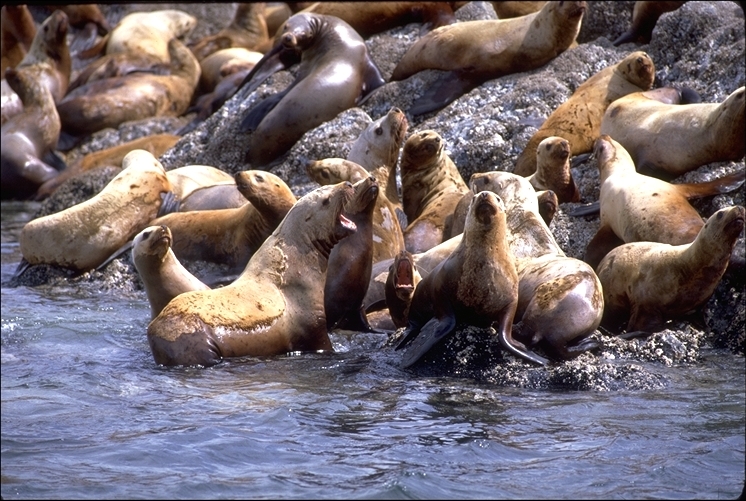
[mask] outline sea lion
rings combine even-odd
[[[36,192],[35,199],[41,200],[49,196],[65,181],[80,174],[100,167],[109,166],[121,167],[124,158],[131,150],[140,149],[150,152],[154,157],[158,158],[181,138],[171,134],[157,134],[143,137],[109,148],[90,153],[70,165],[56,176],[42,184]]]
[[[616,39],[614,40],[613,45],[618,46],[622,44],[631,42],[639,44],[647,44],[651,42],[653,30],[659,18],[662,14],[676,10],[683,5],[686,1],[636,1],[633,8],[632,21],[630,28]]]
[[[151,309],[151,320],[155,318],[168,303],[175,297],[184,292],[196,290],[206,290],[210,288],[203,283],[182,266],[171,249],[172,235],[170,229],[164,225],[147,227],[134,237],[132,252],[132,261],[143,283]]]
[[[27,199],[33,196],[42,184],[60,174],[48,159],[56,146],[60,132],[60,119],[51,93],[44,83],[37,80],[35,72],[24,69],[7,68],[6,79],[23,103],[23,110],[3,124],[0,134],[2,143],[0,150],[1,166],[1,199]]]
[[[163,63],[169,63],[172,56],[169,43],[172,39],[184,37],[190,33],[196,25],[197,21],[196,17],[179,10],[168,9],[148,12],[132,12],[123,17],[110,33],[106,45],[105,54],[124,52],[152,55]]]
[[[31,264],[50,264],[79,271],[94,269],[143,229],[158,215],[166,195],[170,193],[171,187],[163,167],[153,155],[143,150],[133,150],[124,157],[122,171],[96,195],[90,199],[62,211],[32,220],[23,227],[19,239],[22,256]]]
[[[67,91],[70,82],[71,66],[71,59],[66,37],[68,33],[68,19],[64,12],[57,10],[45,19],[37,31],[31,46],[21,62],[17,65],[15,69],[26,68],[35,73],[35,78],[43,83],[50,91],[56,103],[60,102]]]
[[[216,34],[207,36],[189,45],[196,58],[201,61],[217,51],[230,48],[242,48],[254,51],[269,44],[269,34],[264,14],[266,4],[262,2],[246,2],[237,4],[236,11],[229,25],[222,29]]]
[[[199,65],[189,49],[176,38],[167,43],[171,57],[171,70],[170,75],[135,73],[124,76],[95,81],[77,88],[66,95],[58,105],[63,130],[74,135],[90,134],[108,127],[117,128],[122,122],[158,116],[178,116],[184,113],[188,107],[199,80],[200,72]]]
[[[236,186],[235,176],[230,174],[215,167],[202,165],[189,165],[167,171],[167,176],[172,185],[174,193],[180,201],[179,211],[184,212],[199,210],[211,210],[240,207],[247,203],[247,199]],[[273,178],[270,174],[269,178]]]
[[[555,136],[550,136],[539,143],[536,153],[536,171],[527,178],[536,191],[549,190],[554,192],[560,203],[575,202],[580,202],[580,194],[571,173],[570,156],[571,149],[569,141],[563,138]]]
[[[538,12],[511,19],[465,21],[437,28],[415,42],[404,55],[395,68],[390,81],[403,80],[425,69],[434,69],[447,71],[415,101],[408,111],[413,115],[421,115],[444,107],[459,97],[485,82],[506,75],[526,71],[541,67],[572,46],[579,32],[582,19],[587,6],[585,1],[569,2],[549,2]]]
[[[170,228],[173,236],[172,249],[178,260],[201,260],[227,265],[231,271],[241,271],[254,253],[275,229],[297,200],[285,182],[275,175],[265,171],[250,170],[237,173],[235,177],[235,186],[249,202],[240,207],[212,210],[200,210],[184,212],[174,212],[152,220],[149,225],[164,225]]]
[[[547,2],[545,1],[490,1],[496,14],[499,19],[505,19],[523,16],[537,12],[542,9]]]
[[[249,356],[270,356],[295,351],[333,350],[328,334],[324,310],[323,285],[325,281],[329,254],[336,243],[355,231],[354,224],[342,214],[344,204],[354,193],[352,185],[348,182],[321,187],[301,197],[275,231],[256,252],[241,275],[229,285],[213,290],[188,292],[175,297],[148,326],[147,336],[156,363],[166,365],[213,365],[226,357]]]
[[[101,11],[97,4],[67,4],[65,5],[49,5],[45,6],[48,11],[53,11],[57,9],[61,10],[67,15],[71,26],[80,29],[84,29],[90,23],[96,26],[97,35],[103,36],[107,35],[111,30],[111,26]]]
[[[240,126],[242,132],[252,131],[245,160],[255,167],[268,165],[286,152],[307,131],[333,118],[343,111],[359,104],[371,92],[385,83],[380,72],[370,56],[362,39],[347,23],[335,17],[303,13],[292,16],[285,24],[281,43],[261,60],[247,77],[250,81],[253,73],[261,73],[263,66],[272,66],[274,59],[284,51],[301,51],[301,59],[296,79],[283,91],[265,99],[251,109],[243,119]]]
[[[30,48],[37,31],[35,22],[27,6],[21,5],[8,4],[1,7],[0,14],[0,76],[4,77],[6,68],[10,67],[13,68],[22,60],[27,52]]]
[[[1,113],[0,126],[6,122],[12,117],[19,114],[23,111],[23,104],[16,92],[15,93],[7,82],[4,77],[1,81],[1,99],[2,99],[0,107]]]
[[[388,269],[388,273],[385,284],[385,303],[392,321],[396,328],[406,327],[408,320],[410,307],[414,292],[422,277],[414,263],[414,258],[412,254],[406,250],[402,250],[399,254],[397,254]]]
[[[302,2],[292,3],[291,7],[302,11],[338,17],[346,22],[365,39],[375,34],[412,23],[424,23],[424,29],[431,29],[457,22],[454,11],[465,2],[430,2],[396,1],[346,2],[327,1],[325,2]]]
[[[505,207],[501,199],[493,192],[485,191],[477,194],[472,201],[461,241],[453,252],[430,273],[421,280],[415,290],[410,307],[407,327],[396,349],[400,349],[418,338],[405,354],[402,361],[403,367],[410,367],[423,357],[436,343],[454,331],[457,325],[464,322],[481,327],[488,327],[494,323],[502,348],[519,357],[543,365],[548,361],[533,353],[512,338],[512,325],[518,302],[518,292],[519,282],[515,267],[515,259],[507,243],[507,227]]]
[[[579,86],[572,95],[551,114],[529,140],[516,162],[514,173],[523,176],[528,176],[536,172],[536,153],[539,143],[544,139],[551,136],[559,136],[570,142],[572,156],[591,151],[595,140],[600,134],[601,121],[608,106],[618,98],[631,93],[651,89],[655,76],[655,68],[652,60],[645,52],[637,51],[627,56],[619,62],[596,73]]]
[[[442,242],[445,235],[449,235],[454,210],[459,201],[469,189],[455,165],[445,152],[445,143],[437,132],[428,129],[411,135],[405,143],[401,160],[402,200],[403,209],[409,223],[404,230],[405,249],[413,253],[422,252]]]
[[[80,87],[93,82],[110,78],[125,76],[134,73],[148,73],[167,76],[170,72],[170,64],[162,61],[151,54],[141,53],[119,52],[120,53],[107,54],[95,59],[80,71],[68,87],[68,93]]]
[[[211,54],[200,61],[201,72],[200,83],[200,88],[203,93],[208,93],[213,91],[218,83],[224,78],[230,74],[245,70],[249,71],[265,56],[260,52],[251,50],[241,47],[233,47],[220,50]]]
[[[364,332],[376,331],[369,324],[363,306],[363,302],[371,275],[373,252],[373,216],[380,189],[375,177],[370,176],[355,183],[355,195],[345,204],[344,213],[357,227],[356,232],[336,244],[329,255],[328,266],[324,288],[324,306],[327,327],[330,331],[336,328]]]
[[[706,183],[672,184],[665,181],[638,173],[628,152],[617,141],[605,135],[598,138],[595,144],[594,154],[598,162],[600,190],[599,196],[600,208],[600,220],[599,229],[587,245],[584,260],[595,268],[610,250],[624,243],[643,241],[666,243],[672,245],[691,243],[699,233],[704,221],[695,208],[690,205],[688,199],[732,191],[743,184],[745,173],[741,171]]]
[[[379,189],[373,215],[373,263],[392,258],[405,247],[403,234],[397,213],[397,206],[391,202],[384,191]],[[383,165],[371,173],[355,162],[339,158],[329,158],[312,162],[307,163],[307,172],[310,178],[322,185],[333,184],[344,181],[355,183],[372,175],[377,180],[379,187],[388,182],[389,168]]]
[[[600,261],[598,268],[598,275],[603,285],[605,305],[604,325],[614,331],[626,321],[626,338],[662,330],[666,321],[684,315],[701,306],[710,298],[726,269],[737,239],[744,227],[744,209],[741,205],[721,209],[713,214],[701,228],[695,239],[691,243],[672,245],[654,242],[639,242],[627,243],[612,250]]]
[[[673,178],[712,162],[743,160],[746,149],[744,135],[746,128],[746,89],[742,86],[734,91],[721,103],[676,104],[681,100],[677,96],[672,105],[668,96],[671,92],[678,94],[676,89],[664,88],[629,94],[611,103],[603,117],[600,132],[611,137],[621,144],[630,155],[639,171],[652,173],[658,177]]]

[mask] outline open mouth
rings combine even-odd
[[[356,231],[357,228],[354,222],[349,219],[342,213],[340,213],[339,217],[339,221],[342,226],[346,229],[352,232]]]

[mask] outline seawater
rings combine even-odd
[[[150,309],[144,292],[130,293],[90,291],[82,287],[9,288],[2,285],[2,360],[1,492],[3,499],[46,498],[356,498],[414,499],[418,498],[735,499],[744,487],[746,418],[744,358],[719,350],[705,351],[700,363],[655,368],[666,373],[668,385],[658,390],[604,392],[531,390],[501,387],[458,377],[423,378],[399,369],[389,350],[381,350],[384,339],[376,335],[332,336],[336,353],[234,359],[209,369],[157,367],[145,338]],[[20,260],[17,234],[39,204],[2,202],[2,281],[5,285]]]

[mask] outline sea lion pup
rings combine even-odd
[[[375,177],[370,176],[354,184],[355,195],[345,204],[344,213],[357,227],[356,232],[336,244],[329,255],[328,266],[324,288],[324,306],[327,328],[330,332],[334,328],[365,332],[376,332],[368,322],[363,306],[363,302],[371,275],[373,251],[373,215],[380,189]]]
[[[18,5],[8,4],[1,7],[0,14],[0,76],[4,77],[6,68],[10,67],[13,68],[22,60],[27,52],[30,48],[36,33],[36,26],[32,16],[26,5]]]
[[[651,42],[653,30],[659,18],[662,14],[676,10],[683,5],[686,1],[636,1],[633,8],[632,21],[630,28],[613,42],[614,47],[622,44],[631,42],[639,44],[647,44]]]
[[[649,91],[632,93],[613,102],[604,115],[600,130],[601,134],[610,136],[622,145],[629,154],[640,172],[649,172],[658,177],[673,178],[712,162],[742,160],[746,151],[744,135],[746,128],[746,89],[742,86],[734,91],[721,103],[676,104],[680,101],[678,89],[662,88]],[[672,93],[674,102],[670,105]]]
[[[134,237],[132,252],[132,260],[143,283],[151,309],[151,320],[156,317],[171,299],[184,292],[196,290],[209,290],[208,286],[192,275],[178,260],[171,249],[172,236],[169,228],[164,225],[147,227]]]
[[[700,230],[693,242],[680,245],[671,245],[653,242],[637,242],[624,244],[612,250],[603,258],[598,267],[598,275],[603,285],[605,304],[604,325],[615,331],[627,321],[625,338],[662,330],[667,320],[680,317],[702,306],[712,295],[727,267],[737,239],[744,227],[744,209],[741,205],[721,209],[712,215]]]
[[[171,187],[163,167],[153,155],[143,150],[132,150],[123,160],[123,170],[96,195],[90,199],[62,211],[32,220],[23,227],[19,238],[20,248],[24,258],[31,264],[50,264],[78,271],[87,271],[95,268],[144,228],[158,215],[166,195],[170,193]]]
[[[516,162],[514,173],[526,177],[536,172],[536,153],[539,143],[544,139],[551,136],[559,136],[570,142],[572,156],[592,151],[595,139],[599,136],[601,123],[604,113],[609,105],[618,98],[631,93],[651,89],[655,76],[655,68],[652,60],[645,52],[637,51],[627,56],[619,62],[596,73],[579,86],[572,95],[551,114],[529,140]]]
[[[527,178],[536,191],[550,190],[554,192],[560,203],[575,202],[580,202],[580,195],[571,173],[570,156],[571,151],[569,141],[563,138],[555,136],[550,136],[539,143],[536,153],[536,160],[537,170]]]
[[[131,150],[140,149],[150,152],[154,157],[158,158],[176,143],[181,137],[170,134],[156,134],[143,137],[112,147],[90,153],[71,164],[56,176],[45,182],[40,186],[35,195],[35,200],[43,200],[52,194],[64,182],[80,174],[100,167],[109,166],[121,167],[124,158]]]
[[[117,128],[122,122],[158,116],[178,116],[184,113],[188,107],[199,80],[200,72],[199,65],[189,49],[176,38],[167,43],[171,57],[171,71],[169,75],[135,73],[124,76],[95,81],[77,88],[66,95],[58,105],[63,130],[74,135],[86,135],[108,127]]]
[[[392,263],[389,267],[385,285],[385,305],[389,312],[390,317],[396,328],[406,327],[408,320],[410,307],[414,292],[422,277],[414,262],[413,254],[403,249],[399,254],[396,255]]]
[[[344,203],[355,194],[352,185],[346,182],[335,185],[320,187],[302,197],[291,209],[284,220],[252,257],[242,274],[232,283],[219,289],[187,292],[174,298],[148,326],[147,336],[156,363],[166,365],[214,365],[224,358],[242,356],[268,356],[297,351],[332,350],[332,345],[328,336],[324,309],[323,286],[325,281],[329,255],[335,244],[355,231],[354,224],[342,214]]]
[[[0,133],[2,144],[0,151],[1,165],[1,199],[27,199],[33,196],[41,185],[59,174],[55,167],[47,163],[55,148],[60,134],[60,119],[51,92],[41,81],[37,80],[35,72],[25,69],[7,68],[6,73],[6,80],[22,101],[24,111],[12,117],[3,125]]]
[[[445,235],[449,234],[454,210],[459,201],[469,189],[455,165],[445,152],[445,143],[437,132],[430,130],[424,130],[410,136],[405,143],[401,160],[402,198],[403,209],[409,223],[404,230],[405,248],[413,253],[422,252],[442,242]]]
[[[600,136],[596,142],[594,152],[598,162],[600,190],[599,196],[600,210],[600,222],[599,229],[587,245],[584,260],[595,268],[610,250],[624,243],[643,241],[666,243],[672,245],[691,243],[699,233],[704,221],[695,208],[690,205],[688,199],[732,191],[743,184],[745,174],[743,170],[706,183],[674,184],[638,173],[628,152],[616,141],[608,136]]]
[[[408,324],[397,350],[418,338],[403,356],[402,367],[410,367],[423,357],[437,342],[453,332],[458,324],[463,322],[480,327],[488,327],[494,324],[501,345],[504,349],[521,358],[544,365],[548,360],[533,353],[520,343],[512,338],[512,326],[518,302],[518,277],[515,267],[515,258],[507,242],[507,227],[505,207],[501,199],[494,193],[487,191],[476,194],[472,202],[461,241],[453,252],[419,283],[415,290],[409,310]]]
[[[215,167],[203,165],[189,165],[167,171],[167,176],[173,187],[174,193],[180,202],[178,211],[183,212],[202,210],[213,210],[229,208],[240,208],[249,201],[236,186],[236,176],[230,174]],[[266,178],[274,179],[273,175],[269,174]]]
[[[151,55],[164,63],[168,63],[173,56],[169,44],[172,39],[185,37],[193,30],[197,22],[195,17],[182,11],[169,9],[149,12],[133,12],[125,16],[112,30],[106,43],[106,54],[125,52]]]
[[[71,67],[71,58],[67,43],[68,25],[68,18],[64,12],[57,10],[46,19],[39,28],[28,51],[21,62],[17,65],[15,69],[26,68],[35,73],[35,78],[43,83],[50,91],[56,103],[60,102],[67,92],[70,81]]]
[[[423,30],[432,29],[457,22],[454,11],[466,2],[431,2],[397,1],[347,2],[326,1],[324,2],[296,2],[290,3],[291,8],[314,13],[338,17],[346,22],[365,39],[375,34],[400,26],[404,26],[411,23],[423,23]]]
[[[397,214],[397,208],[380,188],[388,179],[388,166],[382,166],[376,169],[371,173],[355,162],[339,158],[328,158],[322,160],[312,161],[307,164],[307,172],[310,178],[322,185],[333,184],[344,181],[355,183],[372,176],[377,180],[379,188],[373,212],[373,254],[372,259],[374,263],[391,258],[405,248],[403,234]]]
[[[266,4],[262,2],[247,2],[237,4],[234,16],[229,25],[222,29],[216,34],[207,36],[189,45],[196,58],[201,61],[212,54],[222,49],[233,48],[243,48],[255,51],[269,43],[269,35],[264,13]]]
[[[173,237],[172,250],[179,260],[201,260],[227,265],[231,271],[239,271],[243,269],[250,258],[279,224],[297,200],[285,182],[275,175],[265,171],[250,170],[237,173],[235,177],[235,186],[249,202],[237,208],[233,208],[170,213],[151,221],[150,225],[166,225],[171,229]]]
[[[281,57],[284,51],[300,51],[301,57],[297,78],[283,91],[267,98],[249,110],[240,125],[240,130],[245,132],[252,131],[245,160],[255,167],[266,166],[288,151],[291,146],[307,131],[333,118],[343,111],[359,104],[371,92],[385,83],[379,70],[369,55],[364,40],[346,23],[336,17],[301,13],[290,17],[285,25],[280,43],[261,60],[247,77],[250,82],[254,75],[260,74],[268,68],[276,68],[275,60]]]
[[[575,43],[586,7],[586,1],[570,2],[549,2],[538,12],[511,19],[467,21],[437,28],[421,38],[411,46],[394,69],[391,81],[403,80],[423,70],[434,69],[447,71],[427,89],[423,95],[416,99],[408,111],[413,115],[421,115],[444,107],[459,97],[485,82],[502,76],[538,68],[546,64]]]

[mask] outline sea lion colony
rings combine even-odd
[[[76,75],[93,74],[86,67],[96,65],[96,76],[78,84],[74,94],[90,101],[79,105],[67,97],[56,99],[60,116],[38,121],[23,114],[39,109],[39,100],[33,97],[36,94],[20,87],[18,93],[26,109],[9,118],[9,127],[3,125],[3,165],[2,166],[3,199],[23,199],[49,195],[49,191],[36,191],[28,188],[30,183],[38,186],[65,171],[65,151],[68,156],[80,155],[80,148],[74,149],[74,145],[85,144],[89,137],[105,126],[117,128],[129,120],[153,118],[158,116],[184,117],[182,126],[189,121],[188,104],[196,102],[203,90],[199,86],[201,70],[199,60],[207,57],[209,46],[216,50],[234,48],[236,39],[252,40],[251,45],[244,48],[265,54],[252,70],[242,63],[238,69],[227,65],[216,73],[224,78],[240,70],[246,75],[240,83],[234,83],[235,89],[227,95],[235,95],[233,101],[243,102],[234,118],[233,134],[246,138],[238,141],[244,150],[232,153],[242,160],[219,168],[233,174],[253,168],[275,170],[276,173],[281,174],[282,168],[294,154],[294,144],[299,143],[304,133],[321,126],[320,123],[334,120],[339,113],[362,106],[367,100],[375,101],[377,92],[380,94],[383,87],[397,85],[408,93],[423,96],[413,103],[411,97],[403,102],[410,104],[401,106],[411,122],[407,132],[405,115],[394,106],[386,110],[402,117],[404,128],[399,127],[400,133],[394,145],[391,136],[374,125],[367,134],[359,134],[358,152],[363,140],[370,142],[370,149],[381,146],[374,143],[385,139],[389,150],[401,147],[406,154],[405,134],[408,138],[407,143],[420,141],[418,153],[411,144],[413,153],[405,155],[400,165],[396,160],[381,160],[379,168],[385,173],[396,173],[398,164],[402,181],[398,200],[391,201],[405,210],[398,209],[395,217],[388,217],[389,228],[393,224],[398,232],[403,233],[407,251],[412,253],[416,264],[418,254],[440,245],[446,245],[433,264],[444,261],[457,246],[444,244],[451,235],[450,230],[457,203],[461,197],[473,197],[476,193],[467,189],[468,178],[463,175],[497,169],[493,166],[472,165],[465,169],[448,156],[448,140],[422,126],[412,126],[411,123],[423,123],[419,117],[459,99],[467,91],[516,72],[525,72],[533,68],[528,61],[517,64],[497,61],[513,57],[513,52],[491,54],[489,64],[478,59],[462,61],[470,67],[467,71],[460,67],[461,48],[444,52],[449,66],[441,69],[454,74],[449,86],[449,79],[440,72],[436,86],[424,94],[407,82],[418,82],[411,74],[432,68],[435,71],[439,68],[435,66],[416,67],[406,73],[396,68],[380,69],[366,48],[366,42],[344,21],[318,13],[319,4],[315,4],[305,12],[289,17],[276,31],[265,34],[268,28],[260,8],[239,13],[245,18],[243,23],[237,23],[239,12],[229,26],[231,30],[255,30],[244,37],[215,36],[214,33],[205,35],[201,39],[188,38],[199,22],[185,11],[157,11],[149,14],[137,13],[142,19],[147,19],[162,29],[150,30],[148,36],[158,38],[150,45],[161,48],[158,54],[133,53],[128,48],[128,30],[133,30],[132,18],[128,20],[126,15],[119,24],[112,23],[111,34],[90,38],[88,46],[72,54],[74,69],[72,79],[69,73],[62,76],[71,81]],[[127,240],[132,244],[132,238],[149,226],[168,220],[167,211],[176,211],[183,202],[178,192],[163,175],[163,169],[155,156],[140,151],[123,164],[113,165],[114,172],[121,172],[134,180],[129,182],[143,186],[134,190],[108,186],[83,208],[74,206],[57,212],[58,216],[32,221],[22,234],[23,255],[32,267],[41,265],[66,266],[67,263],[75,263],[74,269],[79,272],[98,266]],[[532,180],[532,185],[540,193],[542,188],[552,188],[551,183],[543,182],[534,172],[536,163],[543,164],[544,154],[550,154],[550,149],[561,145],[560,161],[548,163],[547,169],[556,163],[559,172],[541,172],[544,181],[553,175],[562,179],[565,186],[570,186],[569,195],[560,195],[559,203],[578,201],[580,195],[570,175],[569,150],[573,156],[583,151],[589,151],[591,145],[598,139],[601,121],[610,105],[619,98],[648,90],[654,86],[655,61],[638,46],[627,42],[628,50],[616,62],[588,73],[588,78],[577,80],[577,91],[564,104],[550,111],[550,116],[543,124],[537,124],[538,131],[522,150],[518,144],[512,159],[516,172]],[[173,365],[197,363],[208,366],[225,356],[282,353],[299,349],[328,349],[331,345],[324,330],[331,327],[328,321],[314,321],[312,330],[315,341],[293,341],[293,336],[284,332],[266,336],[264,343],[275,347],[246,349],[240,347],[240,329],[221,324],[221,320],[212,317],[199,323],[207,326],[203,335],[195,331],[189,334],[191,340],[185,341],[187,347],[202,335],[208,346],[203,356],[198,353],[190,353],[180,344],[175,354],[168,352],[167,344],[176,324],[185,323],[184,328],[187,329],[189,315],[200,315],[199,309],[190,310],[191,301],[183,301],[179,308],[171,308],[169,317],[155,325],[168,325],[168,332],[149,327],[148,334],[157,361]],[[345,286],[353,286],[360,296],[361,283],[380,284],[381,297],[393,257],[390,256],[387,263],[384,259],[376,262],[370,257],[377,254],[370,252],[377,231],[381,232],[381,221],[371,214],[357,221],[358,226],[367,227],[366,233],[373,235],[366,247],[365,239],[354,244],[355,254],[362,254],[372,261],[357,268],[372,269],[372,272],[349,273],[331,283],[338,295]],[[739,160],[744,156],[744,87],[728,89],[728,113],[733,117],[736,129],[741,129],[739,134],[719,135],[708,140],[706,162]],[[449,15],[441,16],[432,25],[422,24],[422,43],[413,48],[423,50],[427,39],[437,39],[440,45],[456,39],[457,47],[474,47],[474,55],[481,46],[496,43],[480,32],[486,21],[480,21],[480,30],[468,30],[467,20],[457,20]],[[565,51],[571,51],[578,46],[577,36],[590,10],[595,9],[594,2],[574,2],[571,8],[560,17],[573,26],[568,28],[574,35],[570,42],[541,39],[542,31],[545,31],[549,38],[554,27],[545,27],[544,30],[532,31],[531,38],[535,40],[535,48],[529,50],[542,51],[541,55],[535,54],[540,68]],[[28,50],[33,57],[26,57],[14,71],[21,73],[40,74],[41,68],[48,73],[50,56],[44,54],[65,52],[65,48],[55,47],[60,33],[69,30],[62,13],[54,13],[43,26],[55,30],[57,36],[42,38],[45,30],[37,30],[35,41]],[[314,295],[325,288],[323,278],[314,279],[311,273],[305,280],[312,284],[273,293],[274,300],[286,303],[285,306],[272,305],[284,325],[296,328],[306,324],[300,320],[304,314],[327,316],[323,310],[312,312],[298,305],[304,302],[299,297],[306,286],[316,289]],[[320,252],[319,277],[325,277],[327,264],[337,269],[339,259],[330,260],[328,245],[352,231],[350,227],[355,225],[345,215],[339,216],[349,224],[345,230],[334,230],[332,221],[324,221],[325,226],[332,225],[328,230],[334,236],[314,236],[310,230],[290,227],[288,222],[301,218],[297,213],[295,218],[287,218],[272,227],[278,227],[272,238],[277,239],[284,233],[293,234],[294,239],[307,230],[312,237],[327,242],[311,247]],[[257,277],[260,261],[267,266],[286,266],[278,264],[272,250],[253,243],[252,253],[259,257],[252,258],[241,276],[242,284],[258,280],[264,287],[273,288],[266,278]],[[29,157],[19,154],[6,154],[6,141],[12,136],[16,142],[19,136],[26,137],[33,144],[42,143],[38,136],[49,142],[49,135],[56,136],[57,152],[46,151],[37,145],[36,150],[43,152]],[[573,350],[573,346],[586,346],[590,349],[595,345],[588,340],[589,332],[554,349],[541,352],[556,360],[574,357],[580,350]],[[669,116],[681,117],[680,130],[685,130],[690,120],[701,120],[705,112],[714,114],[726,104],[712,103],[709,108],[691,108],[693,111],[688,114],[683,104],[681,110]],[[517,26],[527,26],[535,16],[548,20],[547,25],[560,22],[548,14],[552,9],[558,9],[559,1],[536,6],[541,10],[524,15],[529,17],[510,22]],[[543,349],[540,345],[532,348],[530,337],[523,340],[526,347],[505,346],[504,336],[500,338],[507,352],[540,364],[546,359],[533,353],[534,348]],[[456,260],[463,269],[453,274],[471,277],[476,290],[489,290],[488,284],[476,284],[485,278],[479,275],[473,259]],[[267,95],[266,81],[285,68],[295,77],[288,84],[273,87],[278,89],[276,93]],[[101,118],[113,118],[114,113],[105,110],[119,98],[127,103],[130,113],[109,123]],[[343,189],[344,181],[361,184],[361,179],[369,179],[364,174],[368,168],[372,175],[375,167],[367,166],[356,171],[364,173],[352,179],[335,179],[335,190],[351,190],[351,186]],[[353,305],[357,325],[365,325],[366,330],[375,330],[375,321],[368,325],[365,320],[365,300],[358,306]],[[743,186],[743,175],[731,175],[723,182],[720,191],[714,190],[714,194]],[[420,174],[416,180],[407,179],[407,169],[403,164],[431,169],[430,174]],[[280,181],[284,186],[270,191],[272,193],[282,189],[286,199],[289,187],[299,195],[299,189],[289,176]],[[106,241],[105,232],[100,231],[104,217],[116,231],[117,240]],[[468,285],[462,277],[454,301],[464,305],[464,295],[473,295],[476,292],[462,292]],[[646,155],[666,155],[666,140],[653,141],[646,145],[650,148],[655,145],[659,148]],[[26,165],[43,165],[45,176],[26,175]],[[110,206],[139,207],[137,215],[128,216],[124,211],[110,212]],[[669,311],[661,307],[662,322],[691,312]],[[221,349],[209,340],[225,335],[232,339]],[[64,234],[65,247],[49,242],[57,232]],[[305,207],[314,200],[330,200],[316,192],[312,198],[301,197]],[[458,315],[459,323],[482,324],[468,315]],[[3,41],[13,35],[3,14]],[[413,23],[411,16],[405,16],[400,13],[383,16],[401,17],[400,25]],[[453,200],[433,208],[433,204],[447,192]],[[657,129],[642,129],[632,132],[644,138],[645,135],[655,135]],[[461,8],[467,2],[442,4],[445,11]],[[284,122],[290,112],[296,114],[290,136],[286,133],[291,127]],[[730,228],[743,226],[743,210],[734,215],[736,222]],[[383,184],[377,189],[386,194],[390,200],[392,183]],[[422,230],[418,218],[426,209],[428,225]],[[447,332],[443,331],[443,323],[439,325],[438,339],[455,331],[455,324]],[[423,329],[423,340],[434,327],[417,324],[417,330]],[[144,277],[148,292],[154,288],[153,281],[158,277]],[[308,118],[311,115],[317,116],[319,108],[329,111],[321,120]],[[420,359],[424,353],[421,345],[415,357],[410,354],[406,360]],[[595,265],[604,257],[606,250],[593,257],[592,264]],[[544,54],[548,46],[557,45],[551,58]],[[548,301],[559,294],[550,290],[544,293]],[[334,85],[346,90],[344,97],[337,91],[329,91]],[[37,121],[45,128],[42,132],[31,130]],[[164,305],[152,306],[155,319]],[[135,169],[137,162],[144,162],[148,167],[140,171]],[[204,136],[205,126],[197,126],[195,134]],[[109,206],[109,212],[96,212],[96,206]],[[396,326],[406,325],[400,314],[396,316]],[[22,86],[24,79],[14,76],[13,84]],[[511,257],[501,258],[508,266],[515,266]],[[579,102],[587,115],[578,118]],[[317,297],[314,299],[315,309],[325,302]],[[562,315],[572,315],[566,311],[558,315],[556,322],[563,322]],[[169,262],[178,259],[169,248]],[[447,89],[447,96],[437,95],[438,89]],[[275,322],[264,317],[254,319],[258,322]],[[513,202],[505,201],[509,216]],[[85,239],[85,247],[75,240],[80,233],[80,239]],[[189,48],[199,47],[199,54],[190,53]],[[460,246],[462,254],[468,249],[468,242]],[[393,324],[382,322],[382,328],[393,328]],[[138,190],[149,193],[144,198],[138,196]],[[307,184],[303,191],[318,191]],[[687,169],[697,169],[703,164],[696,163]],[[508,48],[513,42],[508,38],[503,42]],[[557,255],[566,258],[557,244]],[[524,157],[531,166],[521,167]],[[249,345],[262,346],[255,338]],[[393,70],[397,78],[385,78]],[[506,21],[494,19],[495,27]],[[178,133],[178,126],[165,132]],[[655,213],[646,214],[653,220],[658,216]],[[625,237],[616,236],[618,246]],[[287,255],[299,254],[298,247]],[[396,79],[404,81],[400,85],[391,82]],[[596,201],[586,195],[584,202]],[[337,217],[334,210],[330,211],[332,220]],[[447,307],[438,304],[431,305],[437,309]],[[179,145],[172,149],[178,157]],[[141,236],[136,246],[144,246]],[[434,296],[432,304],[443,300]],[[104,196],[112,199],[105,203],[101,201]],[[310,161],[325,161],[324,158],[313,158]],[[354,15],[347,22],[354,26]],[[247,327],[253,334],[258,327]],[[420,64],[428,60],[415,57]],[[18,283],[24,279],[22,275],[15,278]],[[429,156],[437,159],[433,162],[426,161]],[[609,334],[625,333],[616,329]],[[96,58],[86,57],[98,51]],[[281,73],[275,79],[284,82]],[[77,214],[85,214],[84,223]],[[697,234],[692,235],[688,242],[693,242]],[[179,39],[190,40],[188,44],[182,43]],[[73,179],[90,173],[82,172]],[[312,228],[317,233],[322,233],[320,228]],[[171,171],[176,166],[170,165],[166,170]],[[196,156],[191,163],[200,163]],[[162,217],[155,224],[156,214]],[[378,308],[387,306],[379,301]],[[41,232],[31,227],[43,227]],[[209,240],[198,245],[210,245]],[[638,200],[626,203],[645,203]],[[696,143],[688,145],[696,150]],[[316,226],[323,226],[320,218]],[[656,269],[660,269],[661,263],[656,263]],[[716,284],[722,275],[713,280]],[[349,283],[357,278],[359,283]],[[321,214],[314,214],[314,217],[321,218]],[[471,263],[467,270],[464,263]],[[137,96],[145,96],[139,102]],[[680,147],[674,153],[681,154]],[[253,269],[254,278],[248,270]],[[219,110],[228,109],[228,104]],[[409,228],[408,223],[417,223]],[[103,65],[102,58],[108,58]],[[412,290],[419,280],[412,284]],[[428,29],[436,28],[428,34]],[[70,38],[78,33],[70,33]],[[214,115],[219,115],[217,107]],[[334,202],[342,207],[342,202]],[[258,317],[256,313],[246,313]],[[395,67],[399,61],[393,61]]]

